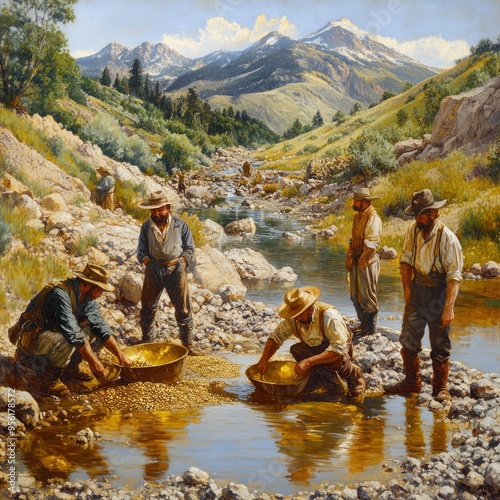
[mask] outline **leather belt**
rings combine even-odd
[[[178,258],[177,258],[170,260],[164,260],[156,259],[155,263],[156,262],[159,265],[163,267],[170,267],[175,265],[179,262],[180,258],[179,256]]]

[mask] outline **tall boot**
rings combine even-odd
[[[353,335],[360,335],[366,328],[366,319],[364,315],[363,310],[358,307],[355,306],[357,316],[359,321],[359,325],[355,327],[351,328]]]
[[[69,396],[70,392],[68,388],[60,379],[63,369],[49,364],[46,368],[44,373],[40,384],[40,388],[43,393],[47,395],[60,397],[60,398]]]
[[[402,348],[400,352],[403,359],[403,367],[405,375],[405,379],[397,384],[386,386],[384,386],[384,390],[388,393],[396,394],[409,393],[413,392],[418,393],[421,391],[420,360],[418,353],[412,352]]]
[[[192,323],[187,325],[179,325],[180,337],[182,343],[188,350],[188,355],[193,356],[202,356],[203,354],[199,349],[194,346],[192,336],[193,338],[192,329],[193,331]]]
[[[447,388],[447,383],[449,372],[449,359],[441,362],[434,360],[432,362],[433,370],[433,374],[432,385],[433,389],[432,394],[435,400],[439,402],[451,401],[451,396]]]
[[[94,378],[92,374],[84,370],[80,367],[80,363],[84,360],[76,348],[72,355],[68,364],[64,369],[62,376],[63,379],[72,379],[82,381],[90,381]]]
[[[365,328],[364,335],[372,335],[376,333],[378,311],[373,312],[369,313],[364,313],[365,321]]]
[[[345,358],[337,372],[347,383],[348,389],[348,393],[350,397],[356,397],[361,396],[365,393],[366,387],[366,383],[364,379],[363,373],[360,367],[359,367],[350,360]]]

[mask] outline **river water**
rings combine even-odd
[[[322,401],[296,400],[283,406],[261,400],[244,375],[245,368],[257,361],[258,356],[227,353],[226,357],[242,366],[240,377],[224,380],[237,398],[233,403],[172,412],[166,411],[140,412],[127,416],[119,412],[87,409],[69,415],[69,423],[38,430],[20,448],[20,471],[25,469],[42,482],[54,477],[75,481],[89,478],[106,479],[114,486],[137,486],[146,481],[160,481],[170,475],[181,474],[192,465],[206,471],[221,485],[231,482],[242,483],[261,492],[287,494],[306,489],[310,490],[324,482],[348,484],[355,481],[388,479],[396,473],[391,464],[408,456],[417,458],[449,450],[453,428],[443,420],[443,415],[418,406],[413,398],[377,395],[366,397],[362,404],[357,405],[343,396],[331,396]],[[298,245],[281,237],[284,231],[299,232],[305,224],[262,210],[247,210],[239,206],[240,200],[234,198],[229,208],[196,211],[201,218],[210,218],[221,224],[247,217],[255,218],[257,233],[253,238],[220,240],[221,251],[236,246],[257,249],[276,267],[291,266],[298,275],[297,285],[318,285],[322,290],[322,301],[333,303],[345,316],[354,317],[354,311],[348,297],[343,249],[321,241],[306,239]],[[457,303],[453,340],[453,358],[484,372],[500,372],[499,285],[498,281],[464,281]],[[400,330],[403,305],[397,262],[383,261],[378,291],[380,306],[380,323]],[[277,306],[287,287],[247,283],[249,298]],[[67,437],[87,427],[104,434],[105,440],[85,449]],[[47,467],[48,456],[66,464],[66,469]]]

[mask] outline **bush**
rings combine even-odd
[[[11,242],[10,225],[4,221],[0,220],[0,254],[2,254],[8,250],[10,248]]]
[[[397,169],[398,165],[397,161],[394,155],[392,144],[379,132],[372,129],[367,129],[355,140],[351,141],[348,150],[348,155],[350,162],[349,172],[351,176],[358,175],[366,179],[372,178],[386,172],[389,172]]]
[[[283,188],[280,194],[281,198],[293,198],[298,196],[299,195],[299,191],[297,187],[295,186],[288,186],[284,188]]]
[[[202,155],[201,151],[191,143],[185,135],[177,134],[171,134],[166,136],[162,145],[162,153],[161,160],[164,165],[166,171],[170,176],[175,169],[184,170],[190,170],[194,169],[196,165],[195,158]]]
[[[99,244],[99,239],[97,235],[93,234],[87,234],[82,236],[77,237],[72,248],[73,253],[78,256],[84,256],[86,253],[89,247],[97,248]]]
[[[206,244],[207,240],[206,235],[203,224],[196,214],[190,214],[186,212],[182,212],[179,216],[189,227],[193,235],[194,242],[196,247],[200,247]]]

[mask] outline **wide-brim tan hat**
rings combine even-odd
[[[285,294],[283,303],[278,306],[278,313],[280,317],[288,319],[294,318],[299,315],[315,303],[321,295],[321,291],[318,287],[312,286],[306,286],[298,288],[294,288],[290,290]]]
[[[417,216],[421,213],[426,210],[434,209],[438,209],[444,206],[447,202],[447,200],[435,201],[432,193],[429,189],[425,189],[418,192],[413,193],[411,205],[405,209],[405,214],[412,216]]]
[[[96,264],[88,263],[83,271],[75,271],[74,274],[81,279],[98,287],[106,291],[115,291],[115,287],[109,283],[109,273],[102,267]]]
[[[140,208],[149,209],[153,209],[162,207],[166,205],[172,205],[171,201],[169,201],[167,197],[163,191],[156,191],[150,195],[149,199],[143,201],[137,205]]]
[[[375,196],[371,196],[369,188],[361,187],[356,187],[353,189],[353,193],[350,198],[356,200],[366,200],[370,201],[378,199],[380,199],[380,197]]]
[[[100,167],[96,170],[100,173],[104,173],[111,174],[111,170],[109,168],[105,167]]]

